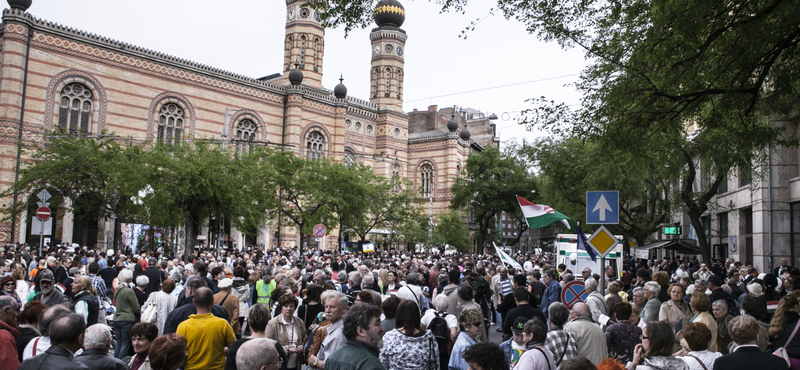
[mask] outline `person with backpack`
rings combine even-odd
[[[453,345],[458,335],[458,320],[455,315],[447,314],[447,310],[449,307],[449,299],[443,295],[439,295],[433,302],[434,308],[427,310],[420,320],[421,326],[432,333],[436,342],[438,348],[440,368],[442,370],[447,370]]]

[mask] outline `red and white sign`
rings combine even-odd
[[[584,283],[580,281],[573,281],[566,284],[562,290],[561,295],[561,300],[567,307],[571,309],[574,304],[578,303],[585,302],[588,297],[589,293],[585,288]]]
[[[44,221],[48,220],[51,216],[51,211],[49,207],[39,207],[36,212],[36,215],[39,220]]]
[[[321,238],[325,236],[327,232],[327,230],[325,226],[321,224],[317,224],[313,229],[313,233],[317,238]]]

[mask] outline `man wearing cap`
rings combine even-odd
[[[220,291],[213,296],[214,304],[221,306],[226,310],[229,316],[230,325],[233,329],[235,335],[239,337],[241,328],[239,322],[239,300],[236,296],[231,294],[231,288],[233,280],[229,278],[224,278],[217,284]]]
[[[64,295],[55,288],[54,277],[52,272],[48,270],[41,272],[40,281],[40,286],[41,292],[35,295],[32,299],[32,301],[39,301],[48,307],[51,307],[60,303],[65,298]]]
[[[513,337],[501,343],[499,347],[503,350],[509,369],[513,369],[517,362],[526,349],[526,345],[532,338],[532,334],[528,334],[524,333],[524,326],[527,321],[526,317],[517,317],[514,321],[510,328],[511,332],[513,333]]]

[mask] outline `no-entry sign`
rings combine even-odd
[[[44,221],[45,221],[51,217],[51,212],[50,208],[45,206],[46,207],[39,207],[36,212],[36,215],[39,220]]]

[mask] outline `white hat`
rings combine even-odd
[[[751,294],[755,296],[759,296],[763,295],[763,291],[761,285],[757,283],[752,283],[747,286],[747,289],[750,293]]]
[[[113,257],[114,253],[114,250],[113,249],[109,249],[108,251],[107,249],[107,256],[109,257]]]
[[[218,288],[222,289],[230,287],[232,284],[232,279],[228,278],[223,278],[218,284]]]

